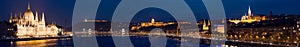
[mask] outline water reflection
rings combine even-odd
[[[72,42],[71,38],[60,38],[58,39],[49,39],[37,40],[33,40],[19,41],[1,41],[0,44],[2,44],[1,47],[71,47],[72,46]]]
[[[36,40],[22,41],[16,41],[16,47],[44,47],[50,45],[55,45],[57,40],[58,39],[48,39],[44,40]]]
[[[73,47],[73,41],[72,43],[73,39],[71,38],[59,38],[55,39],[51,39],[35,40],[18,41],[1,41],[0,39],[0,47]],[[200,39],[200,41],[198,42],[192,40],[194,39],[185,39],[178,37],[174,37],[168,36],[166,44],[166,47],[180,47],[181,45],[185,47],[188,47],[198,45],[201,47],[209,47],[210,41],[211,40],[204,39]],[[150,47],[151,44],[149,40],[149,37],[145,36],[131,36],[130,38],[131,40],[132,41],[127,43],[133,43],[134,46],[139,47]],[[113,40],[111,36],[97,36],[97,41],[100,47],[113,47],[115,46]],[[225,42],[227,43],[222,45],[218,45],[216,46],[223,47],[232,47],[247,46],[252,47],[259,46],[263,46],[270,47],[270,45],[253,44],[246,43],[232,42]],[[180,44],[183,42],[189,42],[186,44]],[[116,36],[119,37],[125,37],[123,36]],[[155,37],[154,35],[154,39],[156,39]],[[159,38],[158,36],[157,38]],[[198,44],[199,43],[201,44]]]

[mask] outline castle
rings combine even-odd
[[[254,16],[251,10],[251,7],[249,5],[248,11],[248,15],[246,15],[246,14],[242,16],[240,20],[230,20],[228,21],[236,24],[241,23],[249,23],[258,22],[266,20],[266,17],[264,16]]]

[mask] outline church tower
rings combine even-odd
[[[249,5],[248,12],[248,16],[252,16],[252,14],[251,7]]]
[[[153,17],[151,20],[151,23],[155,23],[155,19]]]
[[[208,24],[206,24],[206,20],[203,21],[203,25],[202,29],[208,31],[206,30],[210,30],[209,29],[210,22],[208,20]]]

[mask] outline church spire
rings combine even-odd
[[[203,25],[203,27],[206,27],[206,20],[204,20]]]
[[[155,19],[153,17],[151,20],[151,23],[155,23]]]
[[[208,21],[208,25],[206,26],[210,26],[211,22],[210,24],[210,20],[206,20]]]
[[[252,16],[252,14],[251,7],[249,5],[248,12],[248,16]]]
[[[207,26],[210,26],[206,24],[206,20],[204,20],[203,24],[203,28],[202,26],[203,30],[207,30],[205,31],[209,30],[209,27]],[[207,21],[209,22],[209,20]],[[209,24],[211,23],[207,23]]]

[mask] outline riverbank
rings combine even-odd
[[[47,39],[51,39],[64,38],[72,38],[72,36],[58,36],[56,37],[37,37],[25,38],[21,38],[7,39],[3,39],[5,38],[0,39],[0,41],[21,41],[34,40],[38,40]]]

